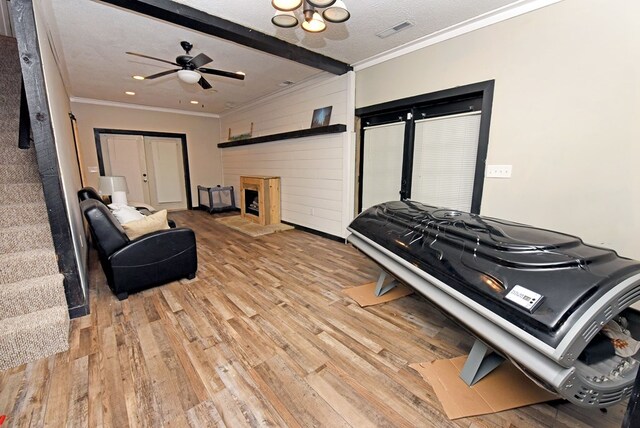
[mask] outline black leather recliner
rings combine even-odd
[[[153,232],[132,240],[128,238],[120,224],[107,207],[100,201],[90,198],[81,202],[80,206],[94,237],[94,244],[98,252],[100,261],[110,287],[119,300],[126,299],[130,293],[183,278],[194,279],[197,269],[197,259],[195,233],[189,228],[176,228]]]
[[[80,202],[89,199],[93,199],[104,203],[103,199],[96,190],[95,188],[89,186],[81,188],[77,193]],[[146,216],[153,213],[145,208],[137,207],[135,208]],[[167,219],[168,224],[171,228],[175,228],[176,226],[175,222],[171,219]]]

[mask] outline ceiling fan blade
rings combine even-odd
[[[192,58],[189,62],[192,65],[196,68],[198,68],[213,61],[213,60],[203,53],[201,53],[196,56]]]
[[[142,54],[131,52],[126,52],[126,54],[137,56],[162,62],[170,64],[177,66],[180,66],[177,63],[166,60],[153,57]]]
[[[206,68],[199,68],[198,71],[209,74],[232,78],[240,80],[244,80],[246,75],[239,73],[226,71],[214,69]]]
[[[173,70],[169,70],[145,77],[145,80],[155,79],[156,78],[164,76],[170,74],[175,73],[179,71],[179,69],[175,69]]]
[[[203,78],[205,77],[201,77],[201,78],[198,82],[199,85],[204,89],[211,89],[212,87],[206,79]]]

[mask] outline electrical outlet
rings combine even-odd
[[[512,171],[512,165],[488,165],[486,169],[486,177],[491,178],[510,178]]]

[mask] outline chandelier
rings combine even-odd
[[[350,18],[350,14],[343,0],[272,0],[272,6],[277,10],[272,19],[272,23],[278,27],[287,28],[291,28],[297,26],[300,22],[294,11],[303,5],[303,19],[301,26],[305,31],[315,33],[324,31],[326,28],[325,20],[334,23],[341,23],[346,21]],[[324,9],[320,14],[316,8]]]

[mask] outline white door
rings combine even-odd
[[[148,177],[150,204],[157,209],[178,210],[187,209],[187,202],[185,186],[184,166],[182,152],[182,141],[178,138],[150,137],[144,136],[144,143],[148,169]]]
[[[364,128],[362,167],[362,211],[374,205],[385,202],[400,200],[404,143],[405,121],[389,124],[381,125]]]
[[[100,137],[101,141],[103,161],[106,176],[125,176],[128,189],[127,198],[130,201],[149,203],[148,187],[144,181],[147,173],[147,168],[144,150],[144,140],[142,136],[128,135],[120,135],[102,134]]]
[[[123,135],[101,134],[100,138],[105,175],[112,175],[125,176],[129,190],[127,196],[130,206],[139,201],[156,209],[179,210],[187,209],[183,156],[182,155],[182,141],[178,138],[145,137],[134,135]]]

